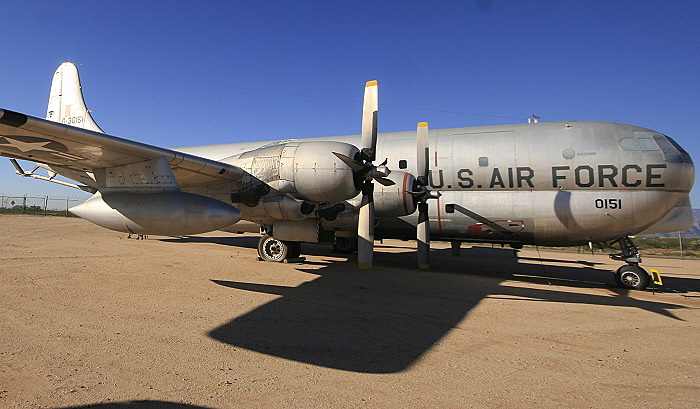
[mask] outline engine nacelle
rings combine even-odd
[[[337,152],[354,159],[359,150],[354,146],[349,144],[337,142],[310,142],[299,144],[294,157],[293,181],[295,189],[301,198],[316,202],[337,202],[349,199],[357,195],[359,191],[353,171],[332,153]]]
[[[129,233],[178,236],[202,233],[217,230],[231,225],[241,220],[241,212],[231,205],[209,197],[177,191],[171,192],[145,194],[113,192],[103,194],[99,192],[85,202],[70,209],[70,212],[95,224],[113,230]]]
[[[374,184],[374,200],[375,216],[380,217],[394,217],[405,216],[414,213],[416,209],[416,202],[413,196],[408,192],[412,191],[415,183],[415,177],[410,173],[398,171],[393,171],[386,177],[396,183],[390,186],[384,186],[375,181]]]
[[[241,154],[237,157],[228,158],[223,161],[244,168],[252,177],[243,183],[251,187],[243,187],[243,194],[248,193],[244,189],[254,189],[262,182],[278,192],[289,195],[297,199],[318,203],[327,202],[338,202],[354,198],[359,192],[359,182],[355,180],[355,174],[347,165],[332,153],[337,152],[352,158],[360,152],[355,146],[341,142],[320,141],[318,142],[288,142],[265,147]]]
[[[375,216],[380,217],[399,217],[408,215],[414,213],[416,209],[416,201],[410,193],[413,189],[416,181],[414,176],[410,173],[399,171],[392,171],[386,178],[392,180],[395,184],[390,186],[384,186],[375,181],[374,184],[374,202]],[[337,232],[350,232],[354,234],[357,230],[358,216],[358,211],[361,201],[361,194],[353,199],[347,201],[351,208],[334,215],[330,212],[327,213],[334,217],[323,217],[321,210],[319,213],[321,225],[325,230]]]

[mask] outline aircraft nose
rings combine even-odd
[[[673,188],[689,192],[693,187],[695,176],[694,164],[689,154],[686,150],[670,137],[660,134],[654,137],[660,148],[667,162],[667,167],[671,174],[669,175]]]

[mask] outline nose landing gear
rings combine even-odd
[[[620,253],[610,254],[610,258],[614,260],[623,261],[628,264],[622,266],[615,272],[614,277],[616,284],[621,287],[625,288],[641,290],[646,289],[651,282],[651,278],[648,272],[638,265],[643,261],[640,256],[638,247],[635,245],[630,237],[626,236],[616,240],[607,245],[607,247],[616,248],[615,245],[619,246]]]

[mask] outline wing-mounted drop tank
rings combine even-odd
[[[234,224],[241,219],[241,212],[233,206],[212,198],[185,192],[175,191],[176,192],[148,193],[112,192],[103,194],[99,192],[85,202],[70,209],[70,212],[95,224],[112,230],[130,233],[153,235],[178,236],[197,234],[221,229]]]

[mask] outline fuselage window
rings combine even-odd
[[[402,169],[407,169],[407,161],[405,160],[399,160],[399,168]]]
[[[488,165],[488,157],[479,157],[478,160],[478,165],[481,167],[487,167]]]

